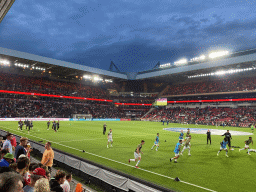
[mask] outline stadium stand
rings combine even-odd
[[[106,105],[107,104],[97,104],[90,102],[84,103],[86,102],[79,102],[79,100],[59,100],[48,98],[44,101],[41,97],[34,99],[27,99],[29,98],[24,99],[10,98],[0,98],[1,103],[0,104],[0,117],[4,117],[8,118],[15,117],[39,117],[46,118],[50,117],[61,118],[72,118],[72,114],[92,114],[92,118],[124,118],[127,116],[123,113],[119,112],[119,110],[115,107],[110,104]]]
[[[163,119],[169,119],[170,122],[177,123],[202,124],[209,125],[219,125],[224,122],[227,126],[248,127],[255,122],[256,117],[255,108],[251,107],[237,107],[239,108],[222,107],[214,108],[216,107],[196,108],[187,108],[176,107],[172,108],[167,109],[163,108],[159,108],[155,110],[151,113],[146,115],[143,120],[157,121],[161,121]]]
[[[199,82],[187,83],[183,84],[171,85],[170,86],[163,94],[164,95],[181,95],[194,94],[207,93],[226,92],[245,91],[256,90],[256,77],[247,77],[243,78],[238,78],[230,80],[231,79],[219,80],[211,80]]]
[[[25,76],[6,73],[0,73],[0,81],[1,89],[4,90],[16,91],[31,92],[45,94],[61,95],[79,97],[79,96],[83,97],[94,98],[101,98],[108,99],[109,97],[106,90],[101,89],[103,88],[97,87],[89,86],[81,84],[54,80],[45,78],[29,77]]]

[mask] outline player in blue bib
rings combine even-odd
[[[183,143],[183,140],[184,134],[182,129],[179,137],[179,140],[182,140]]]
[[[227,138],[223,138],[225,139],[220,143],[221,145],[220,149],[217,154],[218,157],[219,155],[219,154],[222,150],[226,150],[226,157],[228,157],[227,153],[228,153],[227,147],[226,146],[228,143],[228,139]]]
[[[152,146],[151,150],[153,150],[154,146],[157,146],[156,151],[158,151],[159,143],[160,142],[159,139],[159,133],[157,133],[157,135],[155,139],[154,145]]]
[[[182,140],[178,140],[180,141],[176,144],[174,151],[175,153],[175,157],[171,158],[170,160],[171,162],[174,158],[175,159],[174,163],[177,163],[177,159],[178,159],[180,155],[179,154],[181,148]]]

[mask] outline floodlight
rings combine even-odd
[[[0,60],[0,65],[9,66],[10,64],[11,63],[7,60]]]
[[[161,68],[172,66],[171,65],[171,63],[165,63],[167,64],[163,64],[158,67]]]
[[[86,79],[90,79],[93,78],[89,75],[84,75],[83,78]]]
[[[205,59],[205,55],[201,55],[200,57],[197,57],[190,59],[190,62],[193,62],[203,60]]]
[[[94,76],[93,79],[95,81],[102,81],[103,79],[97,76]]]
[[[214,74],[218,75],[224,75],[225,73],[225,71],[219,71]]]
[[[113,82],[113,80],[111,79],[105,79],[105,82]]]
[[[187,59],[182,59],[173,63],[175,64],[173,65],[179,65],[186,64],[187,63]]]
[[[221,51],[219,52],[214,52],[209,54],[209,58],[214,58],[224,56],[229,54],[229,52],[227,51]]]
[[[199,60],[204,60],[206,58],[205,55],[201,55],[199,58],[201,59]]]

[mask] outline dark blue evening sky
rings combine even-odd
[[[159,60],[161,64],[176,61],[184,57],[191,58],[213,50],[220,50],[238,51],[256,47],[256,5],[254,0],[192,0],[112,0],[67,0],[35,1],[23,0],[15,2],[0,25],[0,47],[12,49],[61,60],[103,69],[108,69],[111,61],[115,63],[121,71],[139,71],[152,69]]]

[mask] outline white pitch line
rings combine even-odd
[[[81,141],[93,140],[97,140],[101,139],[108,140],[107,138],[96,138],[92,139],[88,139],[76,140],[60,141],[59,143],[68,142]],[[125,136],[121,137],[114,137],[113,139],[123,138]]]
[[[94,139],[89,139],[75,140],[70,140],[66,141],[68,140],[64,141],[60,141],[59,143],[68,142],[72,142],[81,141],[94,140],[104,139],[108,140],[105,138],[98,138]]]
[[[111,159],[98,155],[88,152],[85,151],[84,153],[86,153],[90,155],[105,159],[110,161],[134,168],[134,166]],[[50,141],[46,139],[35,136],[34,135],[26,134],[27,135],[40,139],[49,141],[49,142],[58,144],[58,145],[62,146],[79,151],[80,151],[82,150],[78,149],[68,146],[64,145],[54,141]],[[174,178],[164,175],[150,171],[145,169],[139,168],[139,170],[143,170],[142,171],[157,175],[163,177],[173,180],[174,180]],[[180,182],[199,188],[206,190],[207,191],[216,192],[218,192],[204,187],[203,187],[190,183],[180,180]],[[0,126],[1,127],[6,128],[12,130],[14,130],[6,127]],[[24,132],[21,131],[17,131],[22,133]]]

